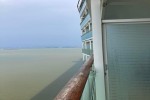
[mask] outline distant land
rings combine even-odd
[[[49,48],[82,48],[79,46],[53,46],[49,47],[10,47],[0,48],[0,50],[11,50],[24,49],[36,49]]]

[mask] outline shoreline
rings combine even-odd
[[[64,47],[62,48],[16,48],[12,49],[14,48],[6,49],[0,49],[1,50],[24,50],[37,49],[83,49],[79,47],[71,47],[67,48],[66,46],[66,48]]]

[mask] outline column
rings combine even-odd
[[[89,32],[91,30],[90,21],[88,24],[89,28]]]
[[[93,41],[94,57],[94,64],[96,71],[96,81],[95,79],[96,83],[96,100],[106,100],[105,90],[105,86],[104,71],[103,56],[103,52],[102,37],[102,23],[101,21],[102,17],[101,19],[102,14],[101,16],[102,8],[102,0],[91,0],[91,7],[92,23],[92,27],[93,37]]]

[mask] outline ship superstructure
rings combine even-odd
[[[79,1],[78,9],[79,11],[81,22],[80,24],[81,28],[81,32],[82,46],[82,50],[83,60],[84,60],[88,59],[91,54],[93,53],[93,42],[92,31],[92,27],[91,16],[89,12],[90,12],[87,4],[86,0],[81,0],[83,1]]]

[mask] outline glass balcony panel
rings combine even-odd
[[[96,75],[95,71],[91,70],[91,72],[90,73],[87,81],[83,92],[81,100],[96,100],[96,94],[95,81],[95,73]]]
[[[81,29],[83,29],[84,26],[89,22],[91,18],[90,19],[90,14],[88,14],[83,20],[80,25],[81,25]]]
[[[93,53],[93,49],[82,49],[82,53],[84,53],[88,55],[92,55]]]
[[[88,32],[84,34],[83,34],[81,38],[83,39],[81,40],[85,40],[88,39],[92,37],[92,32],[90,31]]]

